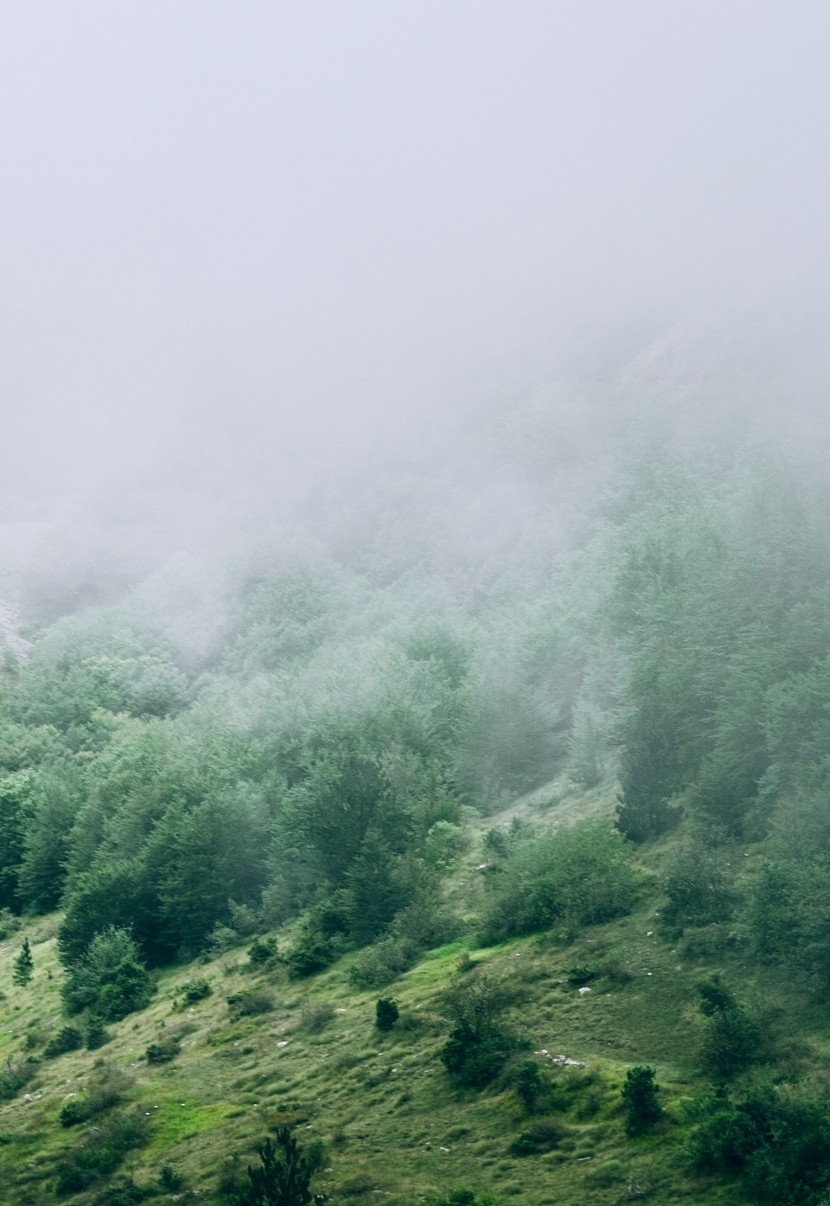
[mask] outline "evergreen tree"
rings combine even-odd
[[[626,1131],[629,1136],[641,1134],[655,1124],[661,1118],[662,1110],[657,1098],[659,1087],[656,1082],[654,1068],[638,1066],[628,1070],[622,1094],[626,1120]]]
[[[27,985],[32,977],[34,969],[34,964],[28,939],[29,938],[25,938],[20,953],[14,963],[13,982],[16,986],[23,987]]]
[[[276,1130],[276,1147],[269,1137],[258,1150],[261,1163],[259,1167],[248,1167],[249,1186],[238,1197],[239,1206],[318,1206],[325,1200],[323,1194],[312,1194],[309,1188],[314,1169],[303,1154],[289,1128],[283,1125]]]

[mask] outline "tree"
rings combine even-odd
[[[702,1063],[719,1080],[728,1081],[758,1060],[761,1032],[755,1020],[735,998],[717,974],[697,986],[700,997],[700,1011],[708,1020],[701,1051]]]
[[[644,1066],[638,1066],[628,1070],[622,1094],[625,1117],[626,1132],[630,1136],[641,1134],[655,1124],[661,1118],[662,1110],[657,1098],[659,1087],[656,1082],[654,1069]]]
[[[238,1198],[238,1206],[317,1206],[325,1201],[325,1194],[311,1194],[310,1183],[315,1168],[302,1152],[289,1127],[281,1125],[276,1132],[276,1146],[269,1138],[257,1149],[261,1162],[259,1167],[248,1166],[249,1186],[241,1192]]]
[[[16,986],[23,987],[27,985],[32,977],[34,969],[34,964],[28,939],[25,937],[21,951],[14,963],[13,982]]]

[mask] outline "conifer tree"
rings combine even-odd
[[[27,985],[33,976],[34,964],[28,939],[25,937],[21,951],[14,963],[13,982],[16,986],[22,987]]]

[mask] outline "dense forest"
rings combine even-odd
[[[615,1102],[630,1146],[656,1133],[664,1159],[739,1196],[705,1199],[814,1205],[830,1199],[830,1117],[821,1026],[807,1058],[741,987],[769,979],[812,1003],[823,1000],[830,973],[830,816],[827,811],[830,665],[830,488],[805,453],[760,440],[719,440],[702,449],[674,439],[615,438],[615,459],[584,457],[579,466],[543,426],[538,405],[490,433],[507,459],[445,477],[446,495],[416,462],[395,495],[373,488],[351,505],[361,519],[260,536],[217,564],[180,556],[127,586],[98,577],[56,589],[41,570],[14,584],[21,623],[7,625],[0,703],[0,898],[5,949],[14,957],[14,982],[3,985],[10,1008],[38,974],[27,934],[43,915],[55,916],[63,1024],[52,1036],[29,1032],[0,1072],[1,1095],[13,1104],[65,1050],[106,1047],[124,1020],[150,1007],[165,975],[191,965],[187,1001],[211,992],[197,970],[239,948],[276,983],[303,985],[342,963],[353,988],[385,994],[435,949],[497,950],[519,940],[556,940],[571,962],[572,988],[615,974],[566,954],[590,931],[650,908],[666,950],[681,947],[699,997],[698,1048],[683,1114],[660,1109],[647,1042]],[[440,1000],[451,1031],[440,1053],[448,1093],[516,1093],[530,1119],[553,1091],[519,1035],[512,979],[460,970]],[[140,1201],[152,1191],[131,1178],[105,1188],[132,1141],[122,1125],[122,1155],[101,1166],[62,1153],[40,1183],[2,1201]],[[265,1180],[292,1160],[313,1177],[285,1127],[257,1177],[227,1182],[215,1201],[305,1203],[310,1197],[263,1197]],[[566,785],[574,806],[552,818],[513,807],[554,783]],[[392,1030],[399,1016],[393,996],[378,998],[378,1028]],[[227,998],[238,1016],[257,1013],[256,987]],[[479,857],[475,892],[458,890],[458,868]],[[446,1201],[489,1201],[484,1180]],[[552,1135],[526,1141],[527,1154],[556,1146]],[[88,1107],[62,1124],[90,1124]]]

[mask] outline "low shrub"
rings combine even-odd
[[[257,938],[247,950],[249,963],[252,968],[259,968],[275,962],[278,955],[276,939],[272,938]]]
[[[377,999],[376,1006],[376,1012],[375,1025],[378,1030],[382,1032],[388,1032],[393,1028],[398,1020],[400,1015],[398,1007],[395,1001],[390,998],[384,998]]]
[[[557,1119],[541,1119],[520,1133],[510,1146],[511,1154],[518,1156],[528,1156],[547,1151],[553,1150],[569,1134],[567,1126]]]
[[[274,994],[268,988],[255,988],[228,996],[227,1001],[232,1015],[236,1017],[259,1015],[273,1010],[275,1006]]]
[[[329,1002],[318,1002],[303,1010],[300,1023],[301,1028],[309,1033],[315,1034],[320,1033],[334,1020],[336,1014],[334,1005]]]
[[[164,1040],[148,1045],[145,1051],[145,1057],[148,1064],[157,1065],[173,1061],[181,1053],[181,1043],[179,1038],[172,1036]]]
[[[349,972],[349,980],[354,987],[362,989],[380,988],[390,983],[412,967],[417,959],[418,949],[415,943],[405,939],[389,936],[360,952]]]
[[[84,1044],[84,1037],[82,1032],[76,1027],[69,1025],[62,1028],[50,1041],[45,1048],[43,1053],[44,1059],[52,1059],[69,1052],[82,1048]]]
[[[206,998],[212,995],[212,989],[209,983],[204,979],[200,979],[187,982],[183,985],[181,991],[184,1005],[193,1005]]]
[[[621,835],[602,822],[585,821],[574,825],[524,836],[510,844],[509,853],[500,865],[499,872],[486,880],[487,894],[481,925],[481,942],[491,945],[518,934],[530,933],[547,928],[557,920],[570,927],[600,923],[627,912],[635,901],[637,880],[628,843]]]
[[[103,1020],[93,1014],[88,1018],[84,1033],[84,1045],[89,1050],[96,1050],[110,1042],[111,1036],[104,1024]]]
[[[36,1072],[38,1061],[32,1056],[15,1059],[9,1056],[0,1068],[0,1100],[8,1100],[12,1098],[29,1082]]]

